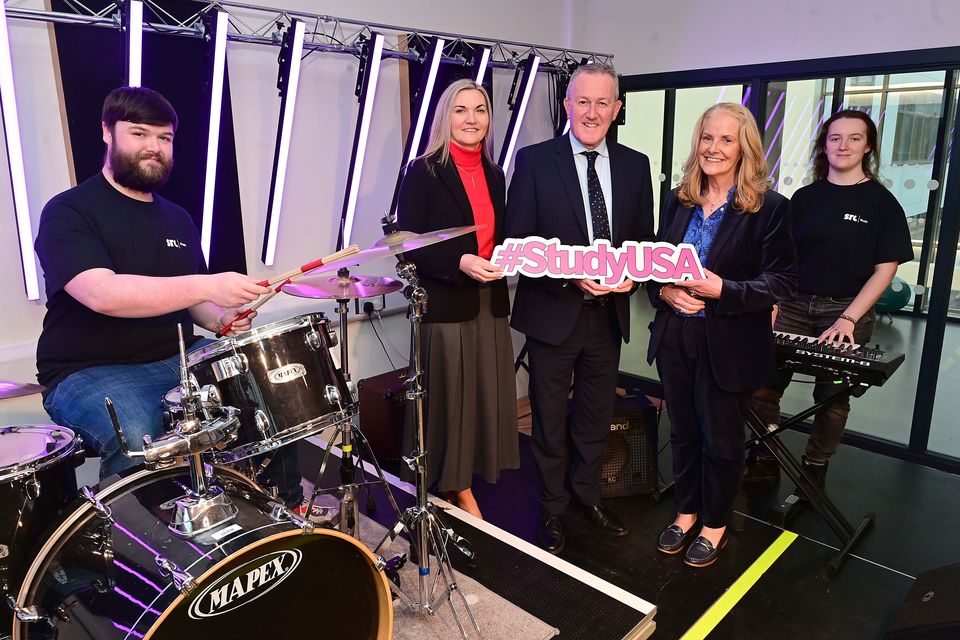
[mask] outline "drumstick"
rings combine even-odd
[[[289,278],[298,276],[317,268],[325,264],[333,262],[358,252],[360,247],[356,244],[322,258],[312,261],[278,276],[259,282],[260,286],[272,286]]]
[[[265,295],[253,305],[245,310],[224,326],[219,329],[215,334],[217,338],[222,337],[231,330],[233,324],[247,317],[266,303],[282,290],[282,287],[310,271],[358,252],[359,245],[352,245],[344,249],[324,257],[305,264],[298,268],[266,281],[258,282],[262,286],[271,286],[280,283],[273,291]]]

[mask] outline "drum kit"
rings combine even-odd
[[[337,275],[312,275],[281,286],[288,295],[337,301],[339,337],[323,313],[310,313],[226,337],[187,354],[180,337],[180,385],[163,398],[169,431],[132,448],[109,397],[104,400],[122,452],[145,463],[78,492],[74,468],[84,460],[84,444],[69,428],[31,424],[0,429],[0,595],[10,607],[0,607],[0,638],[61,640],[184,639],[219,633],[226,637],[313,637],[319,631],[344,640],[392,638],[394,596],[413,611],[433,614],[447,602],[463,638],[469,637],[454,598],[469,617],[472,635],[483,637],[456,579],[447,549],[451,545],[473,559],[469,544],[443,523],[428,497],[424,444],[424,376],[420,326],[428,299],[407,252],[477,230],[476,225],[421,234],[399,231],[390,217],[383,220],[386,235],[370,248],[319,268]],[[404,460],[416,474],[416,505],[402,511],[354,419],[359,413],[348,364],[347,317],[349,300],[383,295],[403,288],[409,304],[411,363],[406,396],[412,410],[416,449]],[[276,450],[314,435],[327,443],[310,506],[324,494],[339,498],[339,514],[323,527],[275,498],[256,478]],[[358,491],[382,487],[396,515],[395,524],[372,551],[359,542]],[[416,588],[409,594],[401,587],[398,570],[408,559],[404,553],[385,561],[381,553],[403,532],[411,543],[410,557],[418,566]],[[395,256],[400,279],[351,275],[348,267]],[[334,448],[340,448],[340,486],[321,487]],[[340,342],[339,367],[330,353]]]

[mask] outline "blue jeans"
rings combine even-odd
[[[95,366],[73,373],[64,379],[49,392],[44,401],[44,408],[56,424],[69,428],[82,437],[85,444],[96,450],[101,459],[100,475],[101,479],[138,464],[137,459],[122,455],[110,418],[104,404],[104,397],[111,397],[131,450],[141,450],[144,435],[156,438],[165,433],[163,398],[168,391],[179,385],[179,353],[165,360],[140,364]],[[296,446],[287,446],[273,453],[271,462],[257,480],[277,487],[280,498],[289,505],[298,505],[303,498]],[[202,339],[192,346],[196,349],[211,343],[210,339]]]

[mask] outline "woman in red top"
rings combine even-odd
[[[505,201],[504,173],[491,159],[492,134],[489,97],[481,85],[466,79],[453,82],[438,100],[427,150],[407,167],[400,189],[397,213],[400,228],[420,233],[464,225],[485,225],[481,230],[410,253],[429,297],[424,322],[426,377],[426,441],[428,476],[440,492],[477,517],[482,516],[471,490],[473,473],[480,473],[489,483],[497,480],[501,469],[519,467],[513,346],[508,321],[509,297],[502,271],[489,262],[494,246],[501,238]]]

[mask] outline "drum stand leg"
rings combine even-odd
[[[397,268],[398,276],[412,284],[404,290],[410,306],[411,336],[410,376],[407,381],[406,400],[412,403],[416,440],[416,450],[403,460],[416,475],[417,504],[405,510],[400,520],[379,545],[378,549],[404,529],[408,532],[418,566],[418,588],[415,596],[408,596],[399,586],[393,585],[394,592],[413,612],[424,611],[433,616],[445,602],[449,604],[462,638],[468,640],[468,632],[453,601],[456,593],[479,639],[483,636],[476,619],[464,595],[459,589],[447,549],[450,543],[470,558],[474,556],[469,544],[441,522],[435,506],[429,502],[424,429],[424,386],[421,326],[427,303],[427,292],[419,286],[415,266],[398,255],[400,261]],[[432,566],[431,557],[435,558],[436,566]]]
[[[319,496],[337,494],[340,499],[340,513],[337,517],[336,527],[341,531],[354,537],[359,537],[359,517],[356,498],[359,489],[364,489],[369,492],[375,487],[382,487],[393,510],[399,518],[402,512],[391,490],[388,482],[362,431],[348,420],[336,425],[336,430],[327,443],[308,506],[308,511],[312,509]],[[340,465],[341,486],[320,489],[334,445],[340,441],[341,452]],[[364,460],[373,466],[376,479],[372,480],[358,479],[357,475],[364,473]],[[374,553],[383,545],[382,540]]]

